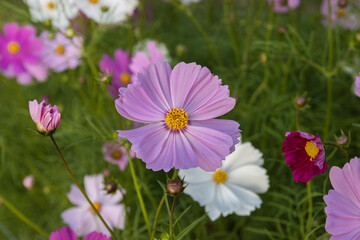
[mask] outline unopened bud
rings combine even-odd
[[[298,96],[297,98],[296,96],[295,103],[298,107],[304,107],[306,105],[307,101],[305,97],[303,96]]]
[[[170,180],[167,184],[167,189],[170,194],[175,195],[181,193],[183,189],[183,185],[181,180],[177,179],[172,179],[174,180]]]
[[[343,145],[347,144],[348,140],[348,137],[344,135],[337,137],[336,142],[338,145]]]
[[[281,34],[285,34],[287,31],[287,27],[285,26],[279,26],[278,29],[278,33]]]
[[[65,33],[66,37],[70,38],[74,37],[75,33],[74,29],[73,28],[69,28],[67,29],[66,29]]]
[[[26,176],[23,180],[23,186],[27,189],[29,190],[33,188],[35,181],[34,177],[31,175]]]
[[[101,11],[103,12],[107,12],[109,9],[109,7],[105,6],[101,6]]]
[[[260,57],[260,61],[262,64],[266,64],[267,62],[267,55],[265,53],[261,53]]]
[[[345,8],[346,7],[348,3],[347,4],[347,0],[339,0],[338,2],[338,6],[341,8]]]
[[[355,36],[356,40],[360,42],[360,33],[357,33]]]
[[[185,53],[186,49],[186,46],[181,44],[178,44],[176,47],[176,52],[177,56],[181,56]]]
[[[106,183],[105,184],[105,189],[107,192],[108,193],[114,193],[117,189],[117,184],[115,182],[111,181],[110,181]]]
[[[112,76],[108,74],[100,74],[99,81],[102,83],[106,84],[106,85],[111,83],[112,79]]]
[[[110,177],[111,174],[109,169],[104,169],[102,172],[103,176],[106,177]]]

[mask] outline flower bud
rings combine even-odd
[[[305,106],[307,102],[306,98],[303,96],[298,96],[297,98],[296,96],[295,102],[296,106],[300,107],[300,108]]]
[[[111,174],[109,169],[104,169],[102,172],[103,176],[106,177],[110,177]]]
[[[260,56],[260,61],[262,64],[266,64],[267,62],[267,55],[265,53],[261,53]]]
[[[105,184],[105,189],[107,192],[107,193],[111,194],[109,193],[114,193],[117,189],[117,184],[115,182],[111,181],[107,182]]]
[[[50,104],[45,106],[45,102],[44,100],[39,104],[36,99],[32,101],[29,101],[29,109],[31,117],[36,124],[37,130],[40,133],[47,136],[53,134],[58,126],[60,122],[61,116],[59,108],[55,105],[52,107]]]
[[[348,137],[344,135],[337,137],[336,142],[338,145],[344,145],[348,143]]]
[[[287,31],[287,27],[285,26],[279,26],[278,29],[278,33],[281,34],[285,34]]]
[[[35,181],[34,177],[31,175],[26,176],[23,180],[23,186],[27,189],[29,190],[33,188]]]
[[[181,193],[183,189],[183,184],[181,180],[177,179],[172,179],[174,180],[170,180],[167,184],[167,189],[170,194],[175,195]]]
[[[347,0],[339,0],[338,2],[338,6],[341,8],[345,8],[347,5]]]

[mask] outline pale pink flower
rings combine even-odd
[[[27,189],[29,190],[33,188],[35,181],[34,177],[31,175],[26,176],[23,180],[23,186]]]
[[[44,100],[39,104],[36,99],[32,101],[29,101],[29,108],[30,114],[33,120],[36,124],[38,132],[47,135],[52,134],[56,129],[59,125],[61,117],[60,111],[58,107],[55,105],[52,107],[50,104],[45,106],[45,102]]]
[[[124,171],[127,165],[129,160],[127,155],[126,148],[121,145],[121,143],[117,142],[105,142],[103,146],[102,150],[104,157],[104,159],[110,163],[117,165],[121,171]],[[130,150],[130,155],[132,158],[136,156],[134,152]]]

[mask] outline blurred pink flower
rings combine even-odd
[[[121,171],[125,170],[129,160],[127,154],[125,147],[121,146],[122,145],[118,142],[105,142],[103,146],[102,150],[104,157],[105,160],[113,164],[118,165]],[[136,156],[134,152],[130,150],[130,154],[132,158]]]
[[[43,61],[48,67],[56,72],[61,72],[69,68],[72,69],[76,68],[81,62],[80,60],[82,53],[82,38],[75,36],[70,39],[66,37],[63,33],[59,32],[56,33],[54,39],[49,39],[49,32],[45,31],[40,35],[43,41],[44,47],[42,51],[42,57]]]
[[[334,27],[338,26],[344,28],[355,30],[356,29],[360,26],[360,16],[359,14],[360,2],[359,0],[353,1],[346,1],[346,4],[341,4],[341,0],[330,0],[331,8],[331,12],[332,26]],[[323,23],[326,27],[328,24],[328,0],[323,0],[321,7],[321,12],[324,17],[323,22]]]
[[[26,176],[23,180],[23,186],[27,189],[29,190],[33,188],[35,181],[34,177],[31,175]]]
[[[270,4],[273,4],[273,8],[274,12],[279,13],[286,13],[291,10],[296,9],[300,4],[300,0],[268,0],[269,5]]]
[[[358,76],[356,78],[355,84],[356,88],[355,93],[359,98],[360,96],[360,76]],[[358,74],[360,75],[360,73]]]
[[[29,101],[29,109],[32,120],[36,123],[37,128],[38,132],[47,135],[52,134],[56,129],[59,125],[61,117],[61,114],[59,108],[55,105],[52,107],[50,104],[45,106],[45,102],[44,100],[39,104],[36,99],[32,101]]]
[[[21,27],[16,23],[8,23],[3,26],[4,35],[0,34],[0,70],[6,77],[16,77],[19,84],[31,84],[33,77],[42,82],[46,80],[48,74],[46,66],[42,62],[40,53],[43,47],[40,39],[36,37],[36,29],[32,26],[29,25]]]
[[[118,228],[123,229],[125,222],[125,209],[123,204],[117,204],[123,197],[123,195],[119,189],[115,193],[107,194],[104,184],[104,178],[102,174],[96,175],[85,176],[84,180],[85,190],[92,202],[111,229]],[[111,236],[109,232],[94,212],[75,184],[71,185],[71,190],[68,194],[68,197],[71,203],[77,205],[64,211],[61,215],[63,221],[69,225],[73,229],[77,236],[83,236],[92,232],[95,231]]]
[[[49,238],[49,240],[77,240],[77,238],[74,232],[71,228],[67,227],[62,227],[64,228],[59,229],[58,228],[56,232],[52,232]],[[110,238],[103,234],[96,232],[91,232],[85,236],[83,240],[111,240]]]

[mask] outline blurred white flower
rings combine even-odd
[[[117,204],[123,198],[123,194],[118,189],[115,193],[107,194],[104,184],[104,178],[102,174],[96,175],[85,176],[84,180],[85,190],[93,204],[111,229],[117,228],[122,229],[124,228],[125,214],[125,209],[123,204]],[[71,190],[68,194],[68,197],[71,202],[77,206],[75,207],[69,208],[61,214],[62,220],[72,228],[77,236],[82,236],[92,232],[93,230],[110,236],[109,232],[92,209],[75,184],[71,185]]]
[[[106,24],[117,23],[126,20],[127,17],[133,14],[134,11],[138,4],[138,0],[77,0],[76,3],[79,9],[88,17],[92,19],[98,23]]]
[[[29,190],[33,188],[35,181],[34,177],[31,175],[26,176],[23,180],[23,186],[27,189]]]
[[[50,20],[53,26],[60,29],[63,29],[69,26],[69,19],[75,17],[78,11],[75,4],[75,0],[23,0],[28,5],[33,21],[39,21],[44,22]]]
[[[181,0],[182,3],[186,5],[188,5],[192,3],[197,3],[201,1],[202,0]]]
[[[206,172],[199,168],[178,171],[181,178],[185,176],[185,181],[188,185],[184,192],[189,195],[202,206],[205,206],[205,210],[212,221],[216,220],[221,215],[226,216],[233,213],[240,215],[250,215],[250,213],[261,205],[262,201],[256,193],[263,193],[267,191],[269,187],[269,181],[265,169],[260,166],[263,164],[262,154],[259,150],[255,149],[250,142],[235,144],[235,151],[226,157],[223,162],[223,166],[214,172]]]

